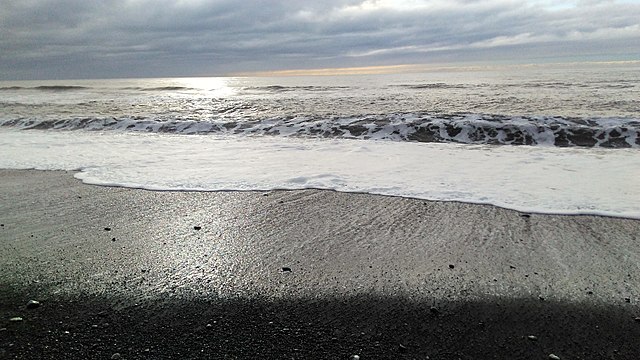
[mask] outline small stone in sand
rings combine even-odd
[[[630,303],[631,301],[631,299],[627,297],[627,298],[624,299],[626,303]]]
[[[440,313],[439,309],[435,307],[431,307],[430,310],[431,313],[436,315]]]
[[[289,267],[282,267],[282,272],[292,272],[292,269]]]
[[[560,360],[560,357],[554,354],[549,354],[548,358],[554,360]]]
[[[122,359],[120,358],[122,358],[120,354],[118,353],[114,353],[111,357],[112,360]]]
[[[532,216],[529,214],[521,214],[520,216],[524,218],[529,218]]]
[[[116,238],[114,237],[110,240],[113,242],[117,241],[116,240]]]
[[[29,309],[33,309],[37,308],[41,305],[40,302],[33,300],[31,300],[27,303],[26,308]]]
[[[406,353],[408,349],[407,348],[407,347],[401,344],[400,343],[398,349],[400,353]]]
[[[350,360],[359,360],[360,358],[360,356],[358,355],[352,355],[350,358]]]
[[[0,328],[0,332],[2,332],[7,331],[7,328]]]
[[[452,269],[456,268],[455,267],[453,264],[449,264],[449,268]]]
[[[23,320],[23,318],[21,317],[12,317],[14,318],[10,318],[9,321],[12,322],[22,322]]]
[[[636,317],[634,320],[639,323],[640,323],[640,317]]]
[[[533,335],[529,335],[528,337],[527,335],[527,339],[531,340],[532,341],[537,341],[538,339],[537,337]]]
[[[111,231],[111,228],[109,227],[105,227],[104,230],[107,231]]]
[[[193,226],[194,230],[201,230],[201,227],[199,226],[194,226],[194,228]]]

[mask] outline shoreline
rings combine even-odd
[[[640,266],[640,220],[587,215],[551,215],[522,213],[489,205],[423,200],[325,190],[292,190],[264,192],[171,192],[88,185],[73,177],[73,172],[0,169],[0,288],[0,358],[108,358],[117,352],[123,358],[347,358],[356,354],[364,358],[421,358],[444,359],[505,358],[524,359],[549,357],[594,359],[608,357],[627,359],[640,357],[634,342],[640,335]],[[38,309],[25,309],[29,299],[42,302]],[[24,319],[18,323],[7,320],[18,315]]]
[[[545,212],[533,210],[527,210],[519,209],[503,205],[499,205],[489,202],[479,202],[455,200],[442,200],[426,199],[417,197],[370,193],[362,191],[344,191],[333,189],[310,187],[302,189],[279,188],[271,189],[239,190],[205,190],[171,189],[151,189],[144,187],[103,184],[97,183],[85,183],[81,179],[75,178],[79,181],[88,186],[92,186],[112,188],[123,188],[142,191],[174,193],[257,193],[262,194],[276,192],[295,192],[308,191],[329,192],[389,198],[404,199],[437,203],[446,203],[465,204],[479,206],[487,206],[514,212],[525,215],[529,215],[533,214],[538,215],[578,217],[584,216],[628,220],[640,221],[640,216],[637,217],[597,211],[591,212]],[[50,170],[28,169],[11,169],[10,171],[51,171],[56,172],[61,171],[76,174],[82,172],[81,170]],[[6,169],[0,169],[0,171],[9,171]]]
[[[587,151],[558,148],[511,146],[472,146],[456,144],[421,144],[408,142],[307,140],[288,137],[235,137],[189,136],[130,133],[100,133],[81,131],[0,132],[8,150],[6,158],[0,159],[0,168],[83,169],[74,176],[89,185],[112,185],[153,190],[235,190],[324,188],[354,193],[358,192],[437,201],[462,201],[468,203],[491,204],[524,212],[603,215],[640,219],[640,210],[635,199],[640,197],[640,187],[632,181],[634,169],[640,166],[636,150],[611,151],[592,149]]]

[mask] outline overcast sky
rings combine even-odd
[[[297,69],[360,67],[406,64],[507,63],[526,63],[583,61],[640,60],[640,0],[366,0],[339,0],[317,1],[295,0],[100,0],[0,0],[0,79],[88,78],[222,75],[231,73]]]

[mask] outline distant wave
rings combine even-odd
[[[14,86],[4,87],[0,87],[0,91],[21,90],[30,90],[51,91],[69,91],[78,90],[89,89],[89,87],[79,86],[55,85],[44,85],[42,86],[28,87]]]
[[[141,118],[78,118],[54,120],[43,120],[22,118],[5,120],[0,120],[0,126],[30,129],[124,131],[188,134],[227,134],[335,138],[424,142],[450,142],[472,144],[517,145],[536,145],[566,147],[640,148],[640,119],[616,118],[583,118],[508,116],[504,115],[471,114],[398,113],[341,117],[326,117],[302,116],[268,119],[248,120],[244,119],[235,121],[225,120],[197,121],[184,119],[160,120]]]
[[[350,88],[346,86],[288,86],[272,85],[267,86],[258,86],[246,87],[242,90],[249,91],[256,91],[275,92],[275,93],[279,92],[302,91],[330,91]]]
[[[459,84],[434,83],[424,83],[420,84],[404,84],[394,85],[392,86],[405,88],[418,90],[425,89],[463,89],[468,87],[467,85]]]
[[[120,89],[123,90],[128,90],[147,91],[180,91],[191,90],[195,90],[197,89],[187,87],[179,86],[163,86],[159,87],[124,87]]]
[[[194,90],[193,88],[178,86],[163,86],[165,87],[160,87],[140,88],[135,88],[143,91],[179,91],[190,90]]]
[[[20,86],[16,86],[0,87],[0,91],[12,91],[29,90],[52,91],[67,91],[80,90],[91,89],[91,87],[80,86],[70,85],[41,85],[43,86],[26,87]],[[173,91],[196,90],[188,87],[176,86],[164,86],[162,87],[125,87],[120,90],[127,90],[150,91]]]
[[[88,87],[80,86],[70,86],[56,85],[53,85],[49,86],[38,86],[34,88],[38,90],[51,91],[63,91],[78,90],[89,89]]]

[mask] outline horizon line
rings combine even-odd
[[[640,60],[613,60],[609,61],[576,61],[566,62],[532,63],[496,64],[475,64],[469,63],[469,65],[435,64],[404,64],[349,67],[298,69],[235,72],[224,75],[232,77],[272,77],[319,76],[354,75],[378,75],[387,74],[406,73],[448,71],[454,70],[461,71],[479,71],[483,70],[488,71],[506,68],[528,68],[558,66],[587,65],[617,65],[640,64]]]

